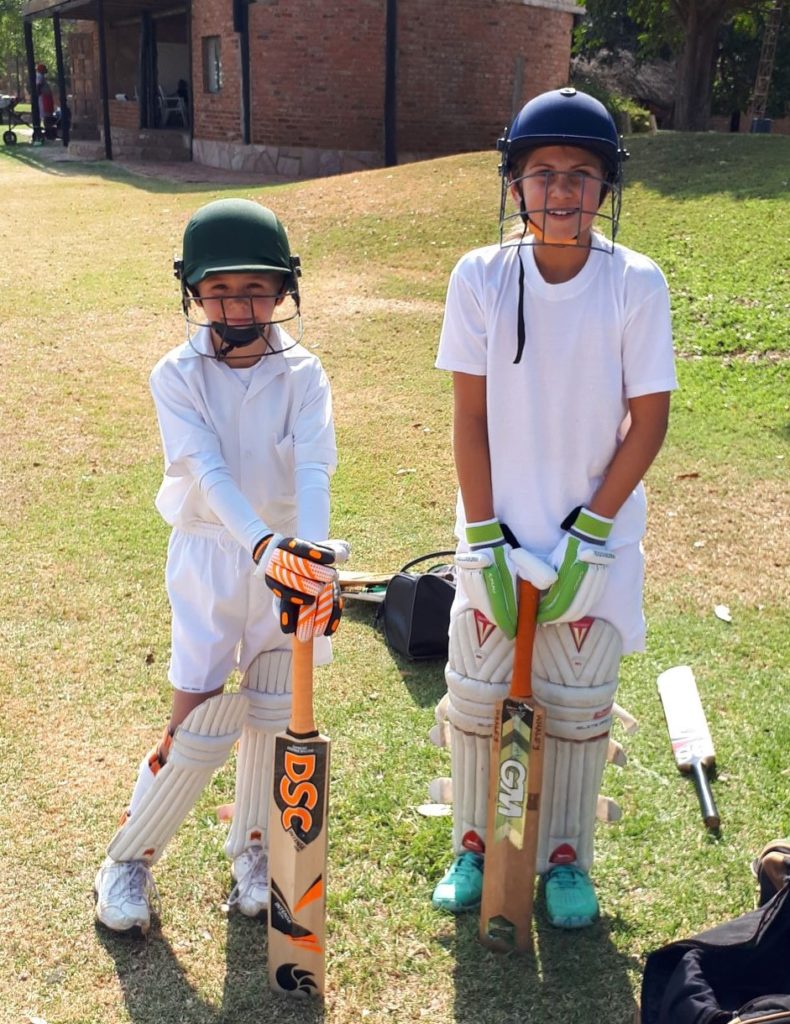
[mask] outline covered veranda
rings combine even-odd
[[[191,44],[189,0],[36,0],[28,0],[23,10],[28,70],[32,103],[33,126],[41,124],[35,87],[35,61],[31,24],[34,19],[50,18],[53,22],[57,67],[57,85],[63,124],[62,137],[65,146],[75,137],[102,139],[105,158],[113,160],[113,140],[136,138],[139,144],[163,150],[168,143],[165,136],[175,136],[187,160],[191,155]],[[65,33],[64,21],[81,23]]]

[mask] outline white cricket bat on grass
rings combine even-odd
[[[668,669],[659,675],[657,684],[664,711],[675,760],[681,772],[691,774],[696,787],[703,819],[708,829],[719,830],[720,819],[711,789],[708,774],[715,764],[715,751],[705,714],[700,699],[693,671],[689,666],[678,666]]]
[[[313,641],[302,642],[293,639],[293,700],[288,730],[275,738],[273,794],[270,806],[269,833],[270,904],[268,916],[268,964],[270,985],[274,990],[290,994],[323,996],[325,987],[327,827],[330,756],[330,741],[316,730],[313,708]]]

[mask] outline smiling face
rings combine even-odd
[[[283,283],[283,275],[276,273],[260,273],[228,272],[210,274],[197,285],[197,290],[206,318],[210,321],[236,327],[249,325],[254,323],[267,324],[272,321],[275,307],[281,300],[281,291]]]
[[[591,228],[603,196],[602,189],[605,184],[603,164],[596,155],[578,146],[541,146],[530,151],[511,182],[511,194],[515,202],[525,211],[534,234],[547,244],[588,246]]]
[[[218,356],[237,368],[244,368],[252,365],[269,350],[270,325],[278,320],[276,310],[284,301],[283,288],[285,275],[275,272],[255,272],[233,271],[209,274],[196,285],[197,297],[194,302],[200,309],[202,319],[210,325],[212,343]]]

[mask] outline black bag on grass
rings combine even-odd
[[[721,1024],[738,1021],[782,1023],[790,1022],[790,888],[789,884],[760,908],[688,939],[672,943],[648,955],[642,985],[641,1024]]]
[[[381,623],[387,643],[398,653],[412,661],[447,657],[450,610],[455,594],[455,563],[443,563],[435,565],[423,572],[409,572],[418,564],[429,560],[454,556],[455,551],[437,551],[409,561],[387,584],[384,600],[378,611],[377,621]]]

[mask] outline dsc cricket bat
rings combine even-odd
[[[714,766],[715,754],[713,743],[692,670],[687,666],[677,666],[665,671],[658,677],[657,684],[663,707],[675,760],[681,772],[691,774],[694,780],[705,825],[713,831],[719,828],[720,820],[708,778],[708,771]]]
[[[292,667],[293,693],[291,716],[287,731],[278,735],[275,742],[273,789],[269,819],[269,862],[271,891],[268,918],[268,964],[270,985],[274,990],[290,994],[323,996],[325,987],[325,926],[327,854],[328,850],[327,821],[330,756],[330,741],[316,730],[313,706],[313,641],[302,642],[294,638]]]
[[[487,832],[479,938],[485,946],[501,951],[530,949],[532,945],[531,924],[533,909],[545,732],[545,710],[532,698],[532,657],[539,592],[532,584],[520,578],[518,621],[510,694],[497,708],[493,731],[489,786]]]

